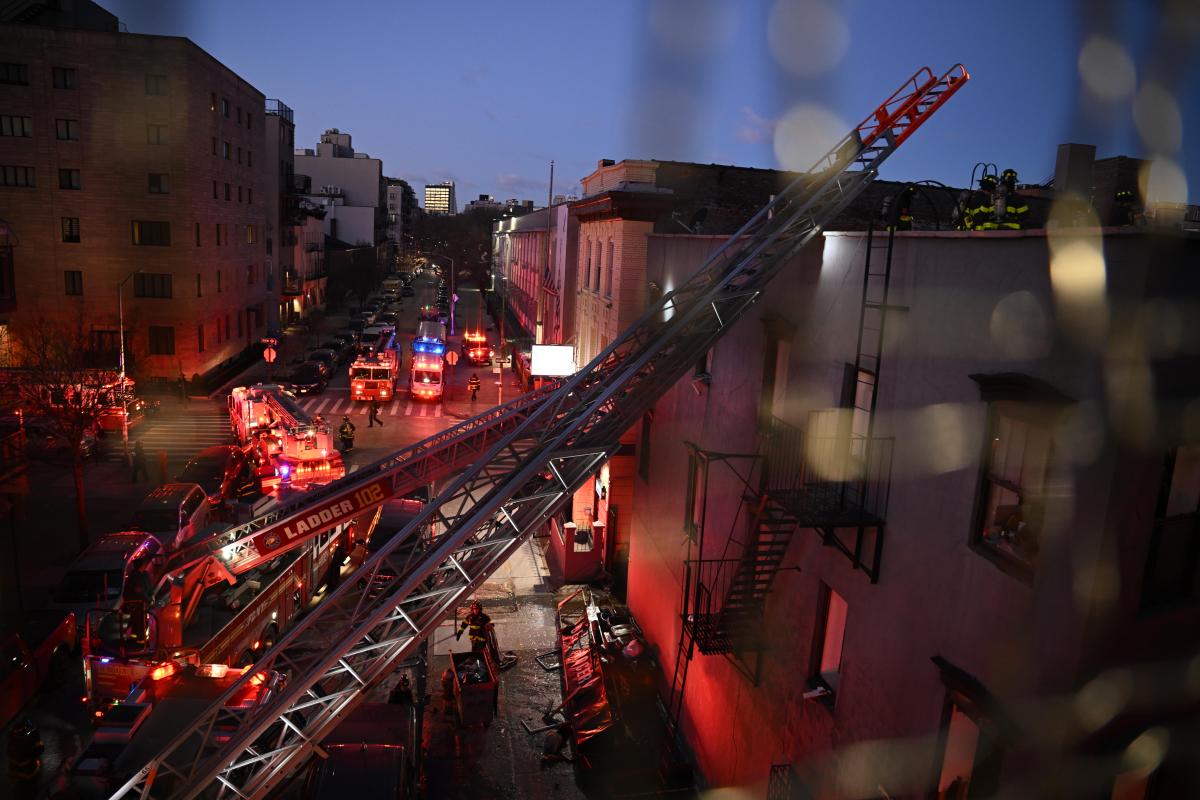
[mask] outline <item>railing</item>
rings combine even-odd
[[[267,99],[265,102],[265,114],[279,116],[289,122],[293,122],[293,110],[281,101],[277,99]]]
[[[768,492],[796,490],[800,487],[803,470],[804,435],[802,430],[778,418],[771,416],[764,425],[760,433],[761,441],[760,451],[764,458],[765,487]]]
[[[684,624],[689,627],[698,648],[705,654],[720,654],[755,648],[758,638],[757,627],[744,618],[732,619],[721,616],[742,560],[737,558],[688,560],[684,562],[685,569],[682,611]]]

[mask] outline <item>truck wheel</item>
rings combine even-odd
[[[51,659],[48,678],[48,683],[51,688],[57,688],[65,685],[71,678],[73,674],[73,659],[70,652],[66,646],[61,646],[54,651]]]

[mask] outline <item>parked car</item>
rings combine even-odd
[[[324,370],[324,365],[315,361],[305,361],[295,368],[291,376],[290,381],[298,395],[316,394],[324,391],[328,383],[328,378]]]
[[[369,326],[374,324],[376,314],[375,309],[369,307],[360,313],[359,317],[365,326]]]
[[[331,377],[334,370],[338,364],[339,360],[339,354],[337,350],[333,349],[318,348],[309,351],[304,358],[308,361],[315,361],[322,365],[325,369],[325,374],[327,378]]]
[[[153,534],[167,549],[175,549],[197,537],[209,524],[211,512],[207,491],[198,484],[193,482],[166,483],[152,491],[142,502],[134,512],[131,528]]]
[[[48,682],[55,685],[63,683],[71,673],[73,659],[71,654],[78,640],[78,629],[75,613],[46,611],[23,614],[18,628],[0,635],[0,728],[7,726],[33,696]]]
[[[320,349],[331,351],[337,354],[337,359],[339,364],[344,364],[349,361],[353,350],[352,342],[347,342],[339,338],[332,338],[321,343]]]
[[[162,552],[162,544],[155,536],[142,530],[105,534],[74,559],[52,597],[51,608],[57,611],[74,613],[79,629],[83,630],[89,609],[112,610],[121,596],[127,566],[134,558],[153,557]]]
[[[236,493],[248,476],[250,466],[248,457],[242,449],[234,445],[215,445],[204,449],[187,462],[176,478],[176,482],[199,484],[207,495],[211,506],[220,507],[227,501],[236,499]]]
[[[415,291],[412,286],[410,281],[402,286],[400,293],[401,298],[409,297],[413,297],[415,295]]]
[[[389,310],[385,310],[378,315],[377,320],[377,324],[396,325],[398,318],[396,312]]]

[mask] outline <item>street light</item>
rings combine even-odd
[[[449,317],[450,327],[449,334],[454,336],[454,311],[457,298],[456,291],[455,260],[451,257],[441,253],[435,253],[431,252],[426,254],[427,256],[445,258],[450,262],[450,271],[451,275],[450,286],[450,312]]]
[[[122,413],[122,440],[127,462],[130,462],[130,454],[128,440],[128,413],[127,394],[125,390],[125,382],[126,374],[123,317],[123,286],[134,276],[144,271],[140,269],[129,274],[118,283],[119,349],[119,387],[121,395]]]

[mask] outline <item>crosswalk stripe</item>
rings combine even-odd
[[[406,404],[405,412],[405,416],[411,416],[413,409],[413,404],[410,400],[410,402]]]
[[[395,416],[400,405],[399,400],[393,400],[390,406],[389,413],[390,416]]]
[[[321,413],[330,400],[329,398],[322,398],[313,410],[317,413]]]
[[[332,415],[338,413],[338,410],[341,403],[341,399],[334,399],[329,407],[328,413]]]
[[[434,415],[437,419],[443,416],[443,405],[439,402],[435,407],[435,411]]]

